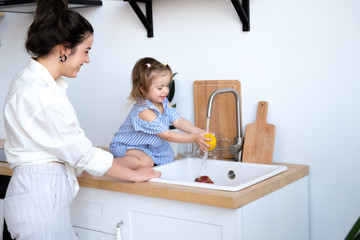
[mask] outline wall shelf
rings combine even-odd
[[[249,0],[242,0],[241,2],[238,0],[231,0],[232,3],[243,25],[243,31],[250,31],[250,17],[249,4]]]
[[[154,36],[153,25],[152,2],[152,0],[124,0],[124,1],[129,3],[132,8],[144,26],[146,28],[148,37],[152,37]],[[250,17],[249,12],[250,14],[249,7],[249,0],[242,0],[240,3],[240,0],[231,0],[232,3],[243,25],[243,31],[250,31]],[[139,6],[138,3],[145,3],[145,15]]]
[[[140,20],[144,26],[146,28],[148,37],[152,37],[154,36],[153,29],[152,7],[152,0],[123,0],[127,2],[128,2]],[[143,12],[139,6],[138,3],[145,3],[145,8],[146,16]]]

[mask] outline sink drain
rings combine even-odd
[[[232,170],[231,169],[228,173],[228,178],[232,180],[233,179],[237,176],[236,175],[234,171]]]

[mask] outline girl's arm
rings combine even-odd
[[[184,132],[191,133],[205,133],[205,130],[199,128],[195,126],[189,121],[188,120],[183,118],[179,118],[172,123],[175,128],[180,130]]]
[[[211,139],[205,137],[205,132],[193,133],[182,133],[168,130],[164,132],[157,135],[165,140],[170,142],[185,143],[189,143],[194,142],[198,144],[199,148],[205,151],[207,151],[210,146],[206,141],[211,141]]]
[[[172,123],[175,128],[187,133],[205,133],[205,130],[199,128],[195,126],[189,121],[188,120],[181,117],[179,118],[173,122]],[[168,107],[171,108],[172,108],[171,104],[169,101]]]
[[[181,118],[173,122],[174,126],[180,130],[189,133],[183,133],[175,132],[168,130],[164,132],[157,135],[165,140],[170,142],[185,143],[189,143],[193,142],[197,143],[200,149],[206,151],[210,145],[205,141],[211,141],[211,139],[205,137],[205,131],[192,125],[188,120]],[[146,121],[150,122],[155,120],[157,116],[152,110],[148,109],[139,113],[138,117]]]

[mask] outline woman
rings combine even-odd
[[[106,175],[129,181],[139,182],[160,176],[160,173],[149,168],[134,170],[125,167],[117,163],[120,159],[114,159],[110,153],[94,147],[81,129],[74,110],[66,95],[67,82],[60,77],[75,78],[83,63],[90,63],[89,54],[93,41],[93,29],[90,23],[78,13],[68,9],[67,0],[39,0],[33,23],[29,28],[26,43],[26,49],[33,56],[28,66],[16,76],[10,85],[4,108],[6,138],[5,149],[7,159],[14,171],[9,185],[4,203],[5,219],[12,237],[18,240],[25,239],[57,239],[61,240],[76,239],[70,220],[70,204],[79,189],[75,173],[75,169],[85,170],[94,175]]]

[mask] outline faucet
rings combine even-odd
[[[234,94],[236,103],[236,117],[237,135],[234,139],[234,144],[230,146],[228,150],[230,154],[234,154],[234,158],[236,161],[240,161],[241,157],[241,153],[243,146],[243,136],[242,129],[241,108],[241,101],[240,97],[238,93],[235,89],[231,88],[225,88],[221,89],[218,89],[213,92],[210,96],[208,101],[207,112],[207,118],[211,118],[212,107],[213,101],[215,97],[217,94],[228,93],[230,92]]]

